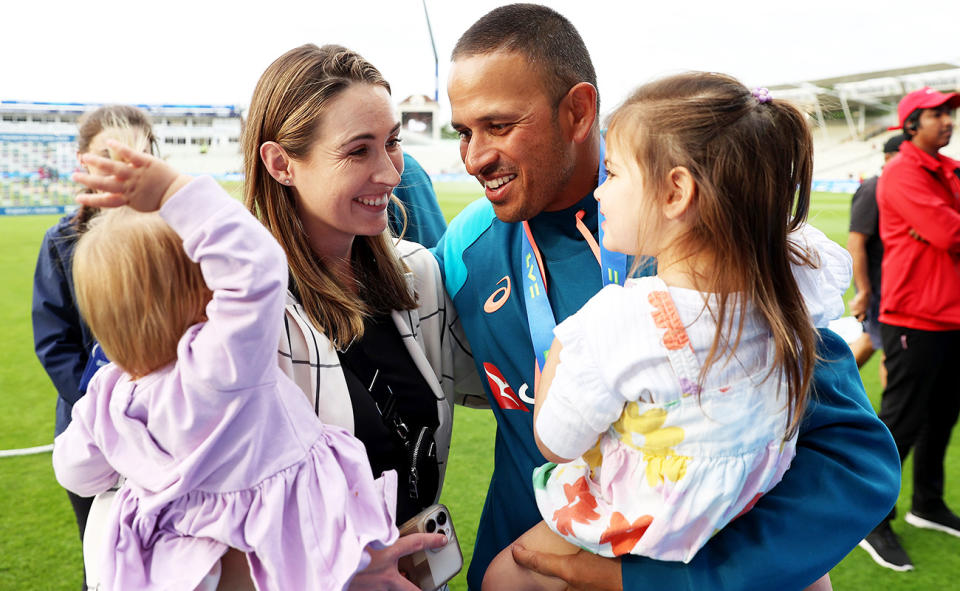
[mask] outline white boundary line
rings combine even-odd
[[[50,452],[53,450],[53,444],[51,444],[22,449],[0,450],[0,458],[5,457],[23,456]]]

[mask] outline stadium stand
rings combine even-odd
[[[79,116],[102,105],[90,103],[63,103],[4,100],[0,102],[0,214],[59,213],[73,207],[73,197],[78,188],[69,178],[77,166],[75,136]],[[193,174],[210,174],[221,178],[240,175],[239,143],[241,127],[240,109],[232,105],[136,105],[150,113],[159,145],[160,154],[178,169]]]
[[[880,145],[893,133],[886,128],[895,122],[896,104],[904,94],[926,85],[945,92],[960,90],[960,63],[935,63],[900,69],[869,72],[768,87],[774,97],[794,100],[810,114],[815,140],[814,190],[853,193],[861,179],[874,175],[882,164]],[[84,112],[98,108],[101,104],[33,102],[4,100],[0,102],[0,214],[55,213],[71,208],[76,187],[68,178],[76,166],[74,136],[78,119]],[[160,154],[178,169],[193,174],[209,174],[221,178],[240,178],[241,163],[239,141],[242,124],[241,110],[233,105],[138,105],[151,115],[159,143]],[[428,134],[409,129],[403,147],[413,155],[434,178],[466,178],[456,140],[438,140],[436,126],[431,125]],[[960,159],[960,140],[942,150],[948,156]],[[399,105],[412,110],[421,103],[408,98]]]

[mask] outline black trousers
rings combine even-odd
[[[75,515],[79,531],[80,539],[82,544],[87,519],[93,502],[93,497],[81,497],[69,491],[66,491]],[[86,590],[86,581],[84,572],[84,578],[82,590]]]
[[[905,328],[881,323],[883,348],[886,355],[887,385],[883,392],[879,417],[892,433],[902,464],[912,448],[914,455],[912,508],[919,512],[935,511],[943,507],[944,469],[944,458],[952,430],[960,412],[960,331],[928,331]]]

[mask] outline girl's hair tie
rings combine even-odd
[[[764,87],[756,87],[751,92],[752,96],[761,104],[766,103],[771,101],[773,97],[771,95],[768,89]]]

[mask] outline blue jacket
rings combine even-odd
[[[629,556],[622,559],[624,590],[802,589],[833,567],[887,514],[899,496],[900,461],[891,436],[870,405],[848,346],[834,333],[822,330],[813,399],[800,430],[796,457],[782,482],[758,501],[755,507],[714,536],[689,564]],[[483,510],[467,581],[471,589],[478,589],[490,560],[503,548],[541,520],[532,489],[532,470],[545,462],[534,443],[532,425],[534,356],[523,299],[521,254],[522,225],[499,222],[485,198],[468,206],[451,224],[435,250],[449,295],[457,310],[497,422],[494,470]],[[580,308],[601,286],[599,267],[585,240],[575,228],[574,213],[583,208],[585,224],[597,234],[597,205],[590,194],[573,207],[562,211],[541,213],[529,222],[546,267],[549,300],[558,323]]]
[[[58,393],[56,408],[55,435],[59,435],[70,423],[73,404],[85,393],[87,384],[97,368],[106,363],[86,323],[81,319],[75,303],[75,293],[71,269],[73,252],[78,238],[76,230],[70,220],[74,214],[68,214],[46,232],[40,248],[34,278],[32,317],[35,350],[40,362],[50,377]]]
[[[446,229],[446,222],[438,203],[430,178],[416,160],[404,152],[404,168],[399,186],[393,192],[403,204],[407,214],[407,224],[404,239],[412,242],[416,242],[429,248],[434,246]],[[403,228],[403,218],[395,205],[391,203],[389,216],[391,228],[397,236]]]

